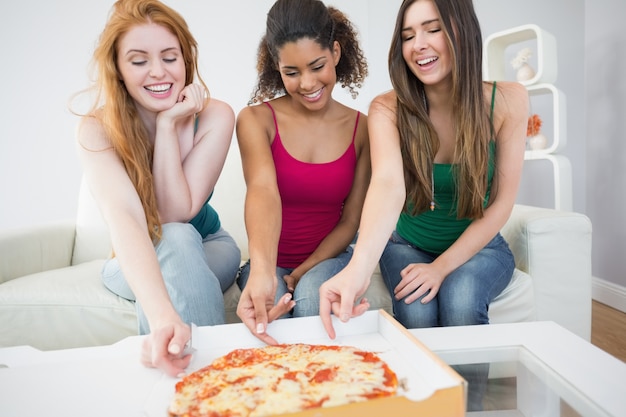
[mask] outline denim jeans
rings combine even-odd
[[[349,263],[353,250],[350,245],[346,250],[334,258],[327,259],[317,264],[303,275],[296,286],[293,296],[293,299],[297,301],[295,306],[291,313],[282,317],[302,317],[319,315],[319,306],[320,302],[319,289],[321,285],[342,270]],[[284,268],[276,266],[276,273],[278,282],[275,300],[275,304],[285,294],[288,292],[287,285],[282,277],[291,273],[294,268]],[[241,267],[239,275],[238,282],[241,289],[245,288],[250,272],[250,260]]]
[[[196,229],[189,223],[170,223],[162,225],[162,239],[155,247],[165,285],[174,307],[183,321],[200,325],[224,324],[225,318],[223,292],[233,284],[240,262],[240,251],[234,240],[225,230],[221,229],[203,239]],[[116,258],[105,261],[102,272],[103,283],[109,290],[122,297],[135,302],[138,318],[139,334],[146,334],[150,332],[148,322],[144,312],[127,282]]]
[[[414,263],[431,263],[437,255],[425,252],[412,245],[394,232],[386,246],[379,262],[382,275],[393,300],[393,309],[396,319],[407,328],[488,324],[488,304],[510,283],[514,269],[514,259],[507,243],[501,235],[497,234],[488,244],[469,260],[448,275],[443,282],[435,298],[423,305],[419,299],[409,304],[393,298],[394,288],[401,282],[400,272],[408,265]]]

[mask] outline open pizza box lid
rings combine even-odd
[[[42,352],[27,346],[0,349],[0,382],[2,397],[0,404],[0,415],[128,416],[135,417],[168,417],[167,409],[173,397],[176,383],[179,379],[170,377],[158,370],[144,367],[138,362],[142,336],[133,336],[109,346]],[[378,354],[398,376],[404,387],[398,396],[375,399],[364,402],[335,407],[313,409],[290,415],[304,417],[328,417],[352,415],[378,417],[385,415],[432,417],[461,417],[465,415],[466,381],[383,310],[368,312],[344,324],[332,317],[337,336],[335,340],[329,339],[319,317],[295,318],[275,321],[268,326],[268,332],[280,343],[302,343],[328,345],[349,345]],[[193,372],[209,364],[215,359],[237,348],[260,347],[264,344],[251,334],[242,323],[224,325],[199,327],[194,330],[193,344],[196,351],[187,372]]]
[[[374,352],[390,366],[404,386],[399,396],[378,399],[336,407],[318,408],[287,415],[292,416],[328,417],[352,415],[378,417],[386,415],[431,417],[461,417],[465,415],[466,381],[420,342],[384,310],[368,312],[344,324],[333,317],[333,323],[337,336],[334,341],[329,338],[319,317],[309,317],[278,320],[271,323],[266,331],[280,343],[301,343],[325,345],[347,345]],[[194,346],[197,350],[188,370],[194,371],[208,365],[216,358],[226,354],[236,348],[260,347],[265,345],[251,334],[242,323],[198,328],[194,336]],[[147,402],[151,407],[146,410],[150,416],[162,416],[173,396],[175,381],[164,377],[153,391],[153,400]]]

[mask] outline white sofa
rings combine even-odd
[[[111,252],[107,229],[84,183],[80,191],[76,221],[0,232],[0,347],[26,345],[45,350],[110,344],[137,332],[135,308],[132,303],[109,292],[101,283],[100,270],[105,258]],[[554,321],[584,338],[590,340],[591,316],[591,223],[584,214],[517,205],[503,232],[516,257],[517,269],[511,283],[490,306],[490,322],[495,323],[547,320]],[[213,202],[222,219],[223,226],[234,236],[242,250],[242,258],[247,259],[247,245],[243,220],[243,202],[245,190],[237,151],[232,149],[217,187]],[[381,308],[391,312],[391,300],[377,271],[366,295],[373,309]],[[239,293],[239,288],[235,284],[225,294],[227,322],[238,322],[235,312]]]

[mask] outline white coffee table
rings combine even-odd
[[[484,400],[485,411],[467,413],[471,416],[534,417],[580,416],[587,417],[606,416],[621,417],[626,416],[626,364],[589,343],[583,339],[552,322],[527,323],[420,329],[409,331],[450,365],[490,363],[488,388]]]
[[[468,414],[474,417],[514,417],[601,416],[626,417],[626,364],[595,347],[581,338],[551,322],[528,323],[410,330],[413,335],[450,365],[489,363],[489,390],[485,402],[489,411]],[[144,368],[139,362],[138,356],[142,338],[138,335],[109,346],[42,352],[27,346],[0,349],[0,364],[6,364],[9,368],[0,370],[0,417],[54,415],[79,416],[120,416],[141,417],[165,414],[162,405],[156,404],[171,394],[175,379],[167,377],[157,370]],[[228,325],[221,329],[200,328],[199,353],[222,349],[219,344],[224,344],[224,351],[234,338],[243,346],[261,343],[239,325]],[[313,318],[291,319],[283,323],[290,337],[280,342],[291,343],[300,341],[302,332],[320,335],[307,342],[328,343],[319,318]],[[345,332],[365,318],[350,321],[344,332],[350,342],[361,339],[369,344],[371,339],[358,333],[351,336]],[[198,362],[207,362],[199,356]],[[436,374],[429,371],[430,379]]]

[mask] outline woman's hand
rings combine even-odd
[[[283,276],[283,278],[287,286],[288,291],[293,294],[298,283],[300,279],[300,277],[296,277],[291,274],[287,274]]]
[[[357,298],[363,295],[369,286],[370,278],[362,282],[356,278],[346,268],[320,286],[320,316],[324,326],[330,338],[334,339],[336,334],[332,325],[332,321],[330,316],[331,312],[343,322],[347,322],[351,318],[359,316],[368,310],[370,306],[369,302],[364,298],[357,304],[356,302]]]
[[[172,323],[165,326],[156,328],[149,334],[145,338],[142,345],[141,358],[141,362],[146,366],[160,369],[169,375],[175,377],[180,377],[184,372],[191,360],[192,354],[184,354],[184,348],[191,337],[191,330],[189,326],[181,322],[177,324]]]
[[[394,288],[394,297],[398,300],[405,298],[404,302],[410,304],[426,294],[420,303],[425,304],[432,300],[437,294],[442,283],[446,275],[439,271],[434,263],[428,264],[418,263],[416,264],[410,264],[400,272],[401,280],[399,284]]]
[[[169,119],[174,122],[178,120],[192,115],[201,112],[205,106],[208,98],[208,92],[202,85],[196,84],[190,84],[181,90],[176,104],[169,109],[161,112],[158,116],[159,120]]]
[[[276,287],[273,283],[273,280],[255,280],[249,279],[241,294],[237,309],[237,314],[242,321],[255,336],[267,344],[276,345],[278,342],[266,333],[267,325],[274,320],[290,311],[296,305],[292,298],[292,294],[288,293],[282,296],[278,303],[274,306],[274,300],[276,292]]]

